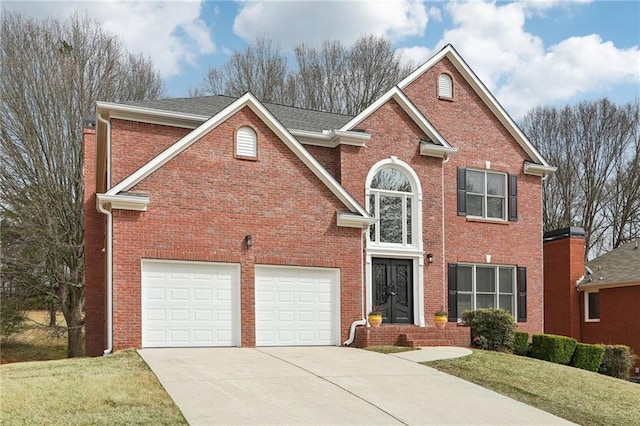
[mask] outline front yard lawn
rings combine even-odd
[[[640,385],[579,369],[525,357],[489,351],[474,350],[472,355],[460,358],[428,362],[423,364],[482,386],[581,425],[638,425],[640,420]]]
[[[134,350],[126,350],[107,357],[73,359],[7,364],[0,366],[0,425],[93,425],[97,424],[124,425],[142,424],[169,425],[187,424],[179,409],[168,396],[150,369]]]

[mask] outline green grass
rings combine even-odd
[[[530,358],[495,352],[475,350],[472,355],[460,358],[428,362],[423,364],[454,375],[581,425],[638,425],[640,417],[640,385],[583,370]]]
[[[35,424],[58,425],[92,425],[96,424],[125,425],[143,424],[166,425],[187,424],[179,409],[168,396],[153,373],[134,350],[126,350],[107,357],[19,363],[0,366],[0,425],[30,425]]]
[[[407,347],[398,346],[384,345],[378,346],[370,346],[363,349],[371,351],[386,354],[398,353],[416,350],[419,348]]]

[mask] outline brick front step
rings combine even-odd
[[[413,325],[388,325],[384,324],[377,328],[365,327],[358,327],[356,330],[356,335],[353,346],[362,347],[381,345],[390,345],[416,347],[421,346],[455,346],[468,347],[470,343],[470,329],[467,327],[461,327],[452,323],[441,329],[433,327],[420,327]]]

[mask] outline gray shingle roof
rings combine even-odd
[[[286,128],[291,129],[319,132],[326,130],[338,129],[350,120],[352,116],[306,109],[282,105],[265,103],[264,105]],[[236,98],[227,96],[205,96],[207,97],[184,98],[174,98],[127,102],[126,105],[183,113],[199,115],[210,117],[216,114],[236,100]]]
[[[584,285],[595,284],[620,283],[625,282],[636,282],[640,283],[640,241],[635,240],[619,247],[586,263],[586,265],[592,272],[591,274],[587,273],[585,279],[580,283]]]

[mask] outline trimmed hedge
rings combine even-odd
[[[629,378],[629,371],[634,364],[635,360],[637,357],[627,345],[606,345],[604,348],[604,357],[600,366],[598,372],[605,375],[626,380]]]
[[[513,353],[517,355],[524,356],[528,355],[529,347],[529,333],[525,332],[514,331],[514,338]]]
[[[570,362],[577,344],[576,340],[570,337],[547,334],[534,334],[532,338],[532,343],[530,353],[531,357],[560,364],[566,365]]]
[[[574,367],[594,372],[597,372],[603,360],[605,354],[605,350],[604,346],[600,345],[577,343],[570,365]]]
[[[511,352],[513,349],[513,331],[516,326],[513,317],[508,311],[501,309],[488,308],[474,311],[467,311],[463,313],[463,320],[471,329],[471,342],[472,346],[487,350],[506,352]]]

